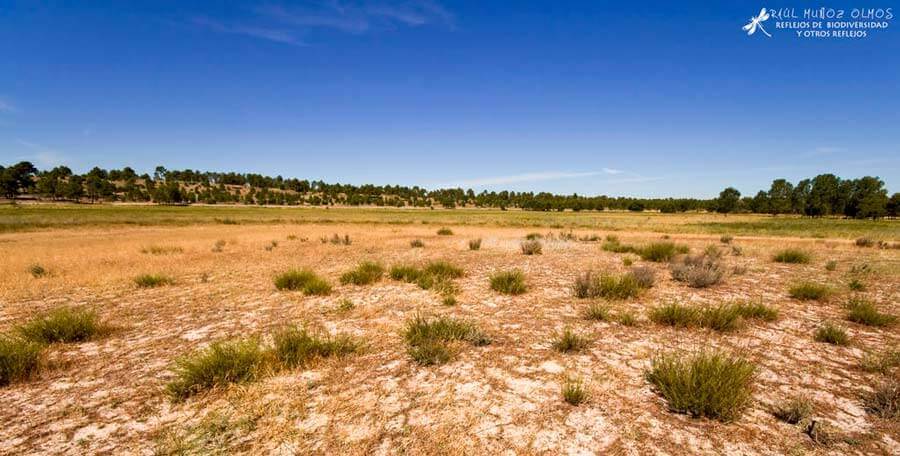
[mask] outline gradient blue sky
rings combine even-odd
[[[750,195],[780,176],[793,180],[829,171],[844,177],[879,175],[893,192],[900,190],[900,19],[865,39],[803,40],[769,27],[772,38],[745,35],[739,28],[762,7],[824,6],[822,2],[696,1],[514,1],[387,0],[286,2],[164,1],[0,1],[0,164],[28,158],[44,169],[62,162],[81,172],[94,165],[150,171],[158,164],[177,169],[231,170],[350,183],[398,184],[642,196],[712,196],[729,184]],[[888,7],[893,2],[835,2],[826,3],[835,7]]]

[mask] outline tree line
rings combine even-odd
[[[797,214],[815,217],[838,216],[865,218],[896,217],[900,206],[900,192],[889,197],[883,180],[868,175],[857,179],[842,179],[830,173],[792,183],[784,179],[775,179],[768,190],[761,190],[752,198],[731,187],[724,189],[717,198],[707,199],[684,198],[645,198],[569,195],[559,195],[543,192],[483,191],[477,194],[471,189],[456,188],[429,190],[416,186],[353,185],[230,172],[225,173],[190,170],[168,170],[162,166],[157,166],[152,174],[139,174],[130,167],[107,170],[97,167],[79,175],[64,165],[40,171],[30,162],[24,161],[5,167],[0,165],[0,191],[5,198],[14,200],[23,196],[42,200],[84,202],[151,202],[159,204],[206,204],[396,206],[456,208],[462,207],[515,208],[538,211],[600,211],[604,210],[657,211],[668,213],[695,211],[714,211],[722,213],[738,213]]]

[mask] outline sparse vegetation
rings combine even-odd
[[[183,248],[178,246],[165,246],[151,245],[153,246],[148,246],[141,249],[141,253],[155,255],[166,255],[179,253],[183,253]]]
[[[827,323],[824,325],[819,327],[814,334],[814,339],[818,342],[828,343],[834,345],[844,346],[849,344],[849,337],[843,328],[836,326],[831,323]]]
[[[468,241],[468,246],[469,250],[474,251],[480,250],[482,241],[480,238],[476,238],[478,239],[473,239]]]
[[[437,232],[438,235],[445,236],[453,235],[453,231],[450,228],[442,227]]]
[[[588,305],[585,310],[585,318],[590,320],[607,321],[610,317],[609,312],[609,308],[602,304],[594,302]]]
[[[569,377],[563,382],[561,390],[565,402],[575,406],[576,406],[588,400],[588,392],[582,380],[577,378],[573,378]]]
[[[727,235],[722,235],[720,238],[720,242],[724,244],[730,244],[733,240],[733,236],[729,235],[725,234]]]
[[[380,280],[384,273],[384,267],[379,263],[368,261],[366,261],[359,264],[356,268],[341,275],[340,280],[341,284],[366,285],[371,284]]]
[[[703,351],[692,355],[683,355],[674,353],[660,354],[653,358],[650,369],[646,375],[647,379],[666,400],[670,410],[695,416],[702,416],[727,422],[736,419],[751,401],[752,383],[755,373],[755,366],[750,362],[737,356],[723,352]]]
[[[574,286],[574,292],[576,297],[581,298],[594,298],[601,297],[609,299],[628,299],[638,296],[644,288],[643,284],[652,283],[652,274],[648,275],[646,271],[642,270],[637,274],[641,274],[641,281],[633,271],[622,276],[604,275],[600,275],[590,271],[585,272],[577,277]]]
[[[848,288],[853,291],[865,291],[867,287],[865,285],[863,282],[856,278],[852,278],[848,283]]]
[[[809,263],[811,259],[811,255],[807,252],[803,250],[794,248],[787,248],[789,249],[784,249],[778,252],[774,255],[773,260],[780,263],[803,264]]]
[[[864,325],[880,327],[893,325],[897,321],[897,317],[892,315],[879,312],[875,306],[871,301],[861,298],[851,298],[846,305],[847,311],[847,320]]]
[[[335,245],[343,245],[347,246],[352,244],[352,240],[348,234],[346,234],[342,237],[336,233],[330,238],[322,238],[322,243],[329,242]]]
[[[275,277],[274,284],[278,290],[301,291],[306,295],[328,295],[331,291],[331,285],[324,279],[315,274],[312,270],[304,269],[302,270],[290,270]]]
[[[833,260],[831,260],[827,262],[825,268],[828,271],[835,271],[837,267],[837,262]]]
[[[528,255],[538,255],[542,253],[542,243],[538,240],[530,240],[524,241],[519,245],[523,254]]]
[[[790,424],[797,424],[809,417],[813,410],[812,403],[807,399],[800,397],[796,397],[777,405],[773,408],[772,413],[775,417],[784,422]]]
[[[525,237],[526,240],[538,240],[543,239],[544,236],[542,234],[535,232],[531,232],[533,233],[528,233]]]
[[[351,300],[347,298],[342,298],[338,305],[338,310],[342,312],[346,312],[351,310],[355,308],[355,305],[352,300]]]
[[[306,365],[316,358],[336,357],[358,352],[362,345],[351,337],[344,335],[331,336],[311,333],[307,329],[296,326],[288,326],[278,331],[273,334],[273,352],[276,360],[282,367],[293,368]]]
[[[420,239],[413,239],[415,240],[410,241],[410,246],[413,248],[424,248],[424,242]]]
[[[33,264],[28,267],[28,272],[35,278],[39,278],[43,277],[47,275],[47,271],[44,267],[39,264]]]
[[[442,304],[445,306],[454,306],[457,304],[457,300],[455,296],[451,294],[448,294],[442,297]]]
[[[152,288],[169,285],[175,282],[168,276],[160,274],[143,274],[134,278],[134,281],[137,286],[141,288]]]
[[[725,272],[725,267],[721,260],[719,250],[709,251],[699,255],[685,255],[670,264],[670,268],[673,279],[678,281],[685,282],[690,286],[696,288],[704,288],[718,283],[723,279]]]
[[[212,388],[225,386],[231,383],[240,383],[254,380],[259,376],[264,358],[264,353],[257,339],[248,339],[223,342],[216,342],[205,348],[180,358],[176,361],[174,370],[176,378],[166,385],[166,390],[172,399],[178,401]]]
[[[875,241],[870,238],[864,237],[860,237],[855,240],[855,245],[859,247],[871,247],[875,245]]]
[[[809,300],[823,300],[830,296],[833,292],[831,288],[825,285],[813,282],[804,281],[802,282],[797,282],[789,288],[789,294],[792,298],[804,301]]]
[[[60,307],[39,315],[30,321],[16,328],[17,332],[26,340],[42,344],[83,342],[100,336],[108,332],[109,328],[100,321],[98,315],[92,310],[80,307]]]
[[[407,322],[402,335],[407,344],[410,356],[418,363],[422,365],[432,365],[445,363],[453,357],[453,351],[447,344],[453,342],[467,342],[476,346],[489,345],[490,339],[472,323],[447,317],[439,317],[430,320],[422,316],[417,316]]]
[[[683,328],[694,327],[702,327],[721,332],[726,332],[736,330],[742,327],[744,320],[750,319],[766,321],[772,321],[778,318],[778,311],[759,302],[736,301],[715,306],[699,307],[686,306],[678,303],[670,303],[651,309],[649,316],[650,320],[658,324]]]
[[[570,328],[566,326],[562,332],[556,333],[553,337],[552,347],[553,349],[562,353],[567,353],[580,351],[588,345],[589,341],[586,337],[576,333]]]
[[[645,266],[631,268],[630,275],[634,278],[639,288],[646,289],[652,288],[655,283],[656,272],[653,268]]]
[[[873,392],[864,395],[863,402],[867,411],[882,418],[895,420],[900,418],[900,379],[896,378],[888,378],[876,385]]]
[[[623,257],[622,261],[624,266],[629,267],[633,265],[634,261],[630,256],[625,256],[627,257]]]
[[[213,249],[212,247],[212,252],[217,253],[218,253],[222,252],[226,244],[226,241],[222,240],[217,240],[215,243]]]
[[[637,316],[631,312],[626,311],[619,313],[617,318],[618,322],[624,326],[636,326],[638,321]]]
[[[860,363],[860,367],[865,371],[870,372],[874,372],[886,375],[891,373],[891,371],[900,366],[900,350],[896,349],[889,349],[882,352],[874,353],[870,352],[865,354]]]
[[[690,327],[698,325],[700,321],[701,312],[697,308],[683,305],[674,302],[653,308],[648,315],[650,320],[655,323],[669,326],[680,327]]]
[[[494,273],[490,276],[490,289],[504,294],[515,295],[524,294],[527,290],[527,286],[525,282],[525,277],[523,272],[519,270],[512,270],[508,271],[501,271]]]
[[[0,387],[28,379],[38,372],[43,348],[42,344],[34,342],[21,338],[0,334]]]
[[[686,254],[689,250],[688,246],[678,245],[672,242],[655,242],[641,248],[636,252],[644,261],[663,262],[671,260],[675,255],[682,254]]]

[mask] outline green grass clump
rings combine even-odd
[[[389,272],[390,279],[405,281],[410,283],[415,282],[420,278],[422,274],[421,270],[413,266],[407,265],[393,265]]]
[[[882,418],[895,420],[900,418],[900,379],[896,378],[889,378],[876,385],[873,392],[865,395],[862,400],[867,411]]]
[[[161,274],[143,274],[134,278],[134,281],[137,286],[141,288],[153,288],[172,284],[173,280],[169,277]]]
[[[727,332],[736,330],[742,327],[743,321],[741,310],[738,306],[730,304],[721,304],[717,306],[704,308],[700,313],[700,326],[721,332]]]
[[[627,312],[622,312],[618,314],[617,321],[624,326],[636,326],[638,322],[638,318],[634,313],[625,311]]]
[[[602,246],[602,250],[611,252],[616,253],[638,253],[638,249],[633,246],[629,245],[623,244],[619,241],[618,237],[611,235],[606,236],[606,242],[604,242]]]
[[[900,366],[900,350],[895,349],[893,350],[890,349],[880,353],[867,353],[860,362],[860,366],[864,371],[871,372],[875,372],[887,375],[894,369]]]
[[[289,326],[276,332],[273,336],[273,352],[275,359],[282,367],[293,368],[306,365],[314,359],[319,358],[336,357],[359,352],[361,344],[349,336],[343,335],[332,336],[310,333],[304,328],[293,326]]]
[[[68,307],[60,307],[47,312],[16,328],[17,332],[25,339],[32,342],[43,344],[49,344],[59,342],[69,343],[86,341],[105,334],[109,329],[100,322],[96,312],[84,308]]]
[[[755,374],[755,365],[737,356],[721,352],[703,352],[688,356],[673,353],[657,355],[652,361],[650,370],[645,374],[647,379],[667,402],[670,410],[695,416],[701,416],[728,422],[737,418],[750,402],[752,390],[751,383]]]
[[[561,332],[555,334],[551,345],[553,349],[562,353],[577,352],[584,348],[588,345],[589,341],[587,338],[576,333],[571,328],[567,327]]]
[[[24,339],[0,334],[0,387],[16,382],[27,380],[37,373],[40,367],[40,361],[43,348],[42,344],[34,342]]]
[[[829,323],[827,323],[817,329],[814,335],[814,340],[835,345],[844,346],[849,344],[849,337],[844,329]]]
[[[797,397],[776,406],[772,409],[772,413],[775,417],[784,422],[790,424],[797,424],[804,420],[811,415],[813,409],[812,404],[809,400],[801,397]]]
[[[331,285],[325,280],[316,275],[313,271],[306,269],[301,270],[291,270],[278,275],[274,280],[274,284],[278,290],[301,291],[306,295],[328,295],[331,291]]]
[[[606,321],[610,319],[609,310],[607,306],[597,303],[591,303],[585,310],[584,314],[585,318],[591,320]]]
[[[478,239],[473,239],[468,241],[468,246],[469,250],[475,251],[480,250],[482,241],[479,237]]]
[[[453,231],[450,229],[445,227],[441,227],[437,232],[438,235],[446,236],[451,235],[453,235]]]
[[[453,351],[447,343],[456,342],[467,342],[476,346],[482,346],[490,343],[490,339],[472,323],[447,317],[439,317],[431,320],[419,315],[408,321],[402,335],[408,347],[408,352],[415,361],[422,365],[432,365],[445,363],[453,357]]]
[[[587,271],[577,277],[573,288],[576,297],[584,299],[601,297],[609,299],[628,299],[638,296],[645,287],[652,286],[653,280],[652,274],[647,278],[645,271],[627,273],[621,276],[607,275],[600,275]]]
[[[339,303],[338,308],[338,310],[344,312],[349,311],[355,308],[355,305],[352,300],[351,300],[347,298],[343,298]]]
[[[805,281],[796,283],[789,288],[789,295],[793,298],[804,301],[809,300],[821,300],[829,297],[832,293],[832,289],[825,285],[813,282]]]
[[[751,301],[739,301],[732,304],[737,307],[737,309],[741,316],[746,319],[752,319],[766,321],[773,321],[777,319],[779,315],[778,310],[772,307],[766,305],[761,302]]]
[[[729,235],[725,234],[727,235],[722,235],[720,238],[720,242],[724,244],[729,244],[732,242],[733,238],[733,236]]]
[[[33,264],[28,267],[28,272],[35,278],[39,278],[43,277],[47,275],[47,271],[44,267],[39,264]]]
[[[415,239],[411,241],[410,242],[410,247],[415,248],[423,248],[424,246],[424,242],[420,239]]]
[[[846,318],[850,321],[864,325],[881,327],[893,325],[897,321],[897,317],[892,315],[879,312],[872,302],[861,298],[851,298],[846,306],[848,311]]]
[[[521,242],[520,247],[523,254],[528,255],[537,255],[542,254],[542,245],[540,241],[535,239]]]
[[[810,262],[811,258],[810,254],[804,250],[793,248],[788,248],[778,252],[774,255],[773,260],[780,263],[802,264],[806,264]]]
[[[416,283],[420,288],[425,289],[433,290],[443,294],[452,294],[456,292],[456,287],[451,280],[464,276],[464,272],[461,268],[457,267],[446,261],[434,261],[429,263],[424,267],[420,269],[414,266],[406,265],[394,265],[389,272],[390,277],[395,280],[400,280],[412,283]]]
[[[825,268],[828,271],[835,271],[837,267],[837,262],[833,260],[831,260],[826,263]]]
[[[449,279],[461,278],[464,274],[464,271],[460,268],[446,261],[434,261],[427,264],[423,269],[423,273],[430,276]]]
[[[636,252],[644,261],[663,262],[671,260],[675,255],[687,253],[690,249],[686,246],[682,245],[678,245],[672,242],[655,242],[641,248]]]
[[[726,332],[740,329],[745,319],[755,319],[769,321],[776,319],[778,315],[777,310],[771,308],[760,303],[740,302],[733,302],[713,306],[700,308],[682,305],[677,303],[670,303],[652,309],[649,315],[650,320],[656,323],[671,326],[684,328],[693,327],[702,327],[721,332]]]
[[[650,320],[655,323],[669,326],[680,327],[690,327],[698,325],[700,321],[701,311],[696,308],[675,303],[671,303],[653,308],[648,315]]]
[[[866,286],[863,282],[856,278],[852,278],[850,282],[848,282],[848,288],[853,291],[865,291],[867,287]]]
[[[515,295],[524,294],[527,290],[527,286],[525,282],[525,277],[523,272],[519,270],[512,270],[508,271],[501,271],[494,273],[490,276],[490,289],[504,294]]]
[[[565,382],[562,385],[561,392],[565,402],[576,406],[588,400],[589,394],[582,380],[574,378],[567,378]]]
[[[384,273],[384,267],[380,264],[375,262],[367,261],[359,264],[356,268],[341,275],[340,280],[341,284],[367,285],[376,282],[381,279]]]
[[[255,380],[259,375],[264,363],[264,352],[257,339],[247,339],[213,343],[208,347],[180,358],[176,361],[174,370],[176,378],[166,385],[166,391],[172,399],[178,401],[212,388],[225,386],[232,383],[241,383]]]
[[[448,294],[442,297],[442,305],[447,306],[453,306],[457,305],[457,300],[455,296],[451,294]]]

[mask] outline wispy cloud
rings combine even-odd
[[[32,142],[19,139],[15,142],[31,151],[30,153],[22,156],[20,158],[34,162],[37,166],[42,168],[58,166],[65,163],[66,157],[57,150]]]
[[[265,40],[296,46],[305,46],[304,42],[295,36],[292,32],[282,29],[257,26],[239,25],[227,25],[221,22],[205,17],[197,17],[192,20],[195,25],[220,33],[242,35]]]
[[[621,174],[624,172],[621,170],[610,168],[602,168],[602,170],[604,173],[614,175]]]
[[[435,24],[453,27],[454,16],[436,1],[428,0],[392,0],[358,1],[320,0],[299,5],[284,3],[269,3],[253,8],[250,15],[239,23],[206,17],[193,18],[193,24],[215,32],[240,35],[302,47],[307,44],[302,38],[316,30],[328,30],[358,35],[380,30],[391,30],[403,27],[416,27]]]

